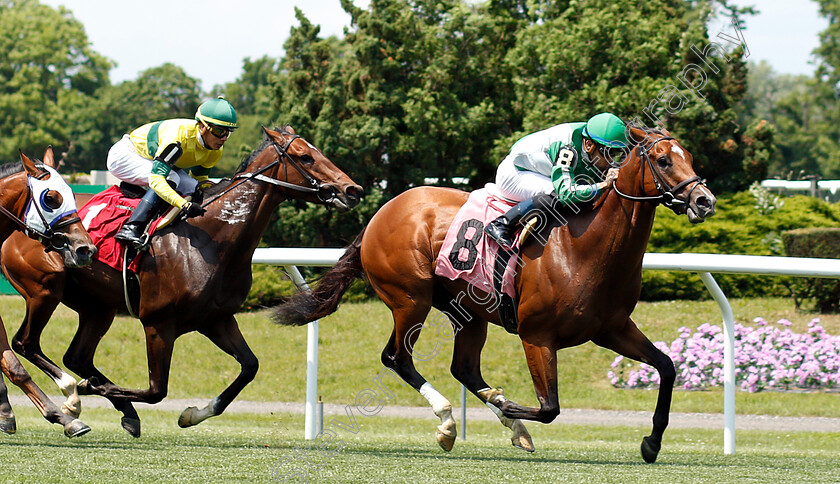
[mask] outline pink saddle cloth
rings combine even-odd
[[[486,293],[493,293],[493,273],[499,246],[495,241],[485,236],[483,230],[486,225],[505,213],[516,203],[503,198],[487,188],[472,191],[467,201],[458,212],[448,230],[436,262],[435,274],[453,280],[461,279],[475,286]],[[502,281],[502,292],[515,299],[514,276],[517,257],[513,255],[508,262]],[[513,248],[518,251],[518,235]]]
[[[84,226],[98,250],[95,258],[115,269],[122,271],[124,252],[124,246],[113,238],[140,202],[140,198],[128,198],[123,195],[118,186],[113,186],[93,196],[78,212]],[[136,271],[143,251],[128,264],[131,270]],[[153,233],[160,220],[160,218],[152,223],[148,233]]]

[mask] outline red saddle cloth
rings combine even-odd
[[[113,186],[93,196],[78,212],[84,226],[98,250],[95,258],[115,269],[122,271],[124,251],[124,246],[115,240],[114,236],[129,217],[139,203],[140,198],[128,198],[123,195],[118,186]],[[136,270],[139,263],[140,257],[136,257],[129,266],[131,270]],[[159,221],[155,220],[150,228],[149,232],[153,233]]]
[[[488,184],[486,188],[473,191],[467,201],[457,213],[446,235],[436,262],[435,274],[452,280],[463,279],[486,293],[493,293],[493,275],[496,257],[499,250],[498,244],[483,233],[484,227],[511,208],[515,203],[493,193],[493,184]],[[514,282],[516,257],[511,257],[502,279],[502,292],[515,298]],[[518,250],[519,239],[517,235],[514,246]]]

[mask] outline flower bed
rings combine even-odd
[[[812,390],[837,389],[840,385],[840,337],[827,334],[817,318],[808,323],[808,333],[795,333],[790,328],[791,322],[783,319],[772,325],[760,318],[755,318],[756,328],[735,323],[735,380],[741,389],[751,392],[766,390]],[[661,341],[653,343],[673,360],[677,374],[675,387],[690,390],[703,389],[723,385],[723,332],[720,326],[704,323],[694,332],[686,327],[679,328],[680,336],[669,345]],[[653,388],[659,385],[659,373],[652,367],[617,356],[608,375],[613,386],[623,388]]]

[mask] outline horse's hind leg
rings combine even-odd
[[[436,415],[441,419],[441,425],[437,427],[436,439],[443,450],[450,451],[454,445],[457,433],[456,424],[452,415],[452,406],[450,402],[418,373],[413,363],[413,349],[430,308],[431,304],[411,304],[392,310],[395,326],[390,339],[383,351],[381,359],[385,366],[393,370],[405,381],[427,399]]]
[[[189,407],[183,411],[178,421],[179,426],[183,428],[195,425],[210,417],[220,415],[242,390],[248,384],[254,379],[259,367],[258,360],[249,347],[242,334],[234,317],[230,316],[224,321],[216,325],[210,325],[199,330],[221,349],[233,357],[240,363],[241,369],[240,373],[232,383],[218,396],[202,409],[195,407]]]
[[[669,416],[673,387],[676,376],[674,365],[670,358],[652,344],[636,326],[634,322],[628,318],[624,326],[617,330],[593,340],[596,344],[612,350],[624,356],[654,366],[660,375],[660,386],[655,410],[653,418],[653,429],[651,435],[644,438],[641,447],[641,452],[645,462],[654,463],[661,448],[662,438],[669,421]]]

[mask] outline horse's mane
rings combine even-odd
[[[24,170],[22,161],[16,161],[18,162],[7,163],[0,166],[0,178],[4,178],[15,174],[20,172]],[[44,170],[44,164],[39,160],[33,160],[37,168]]]

